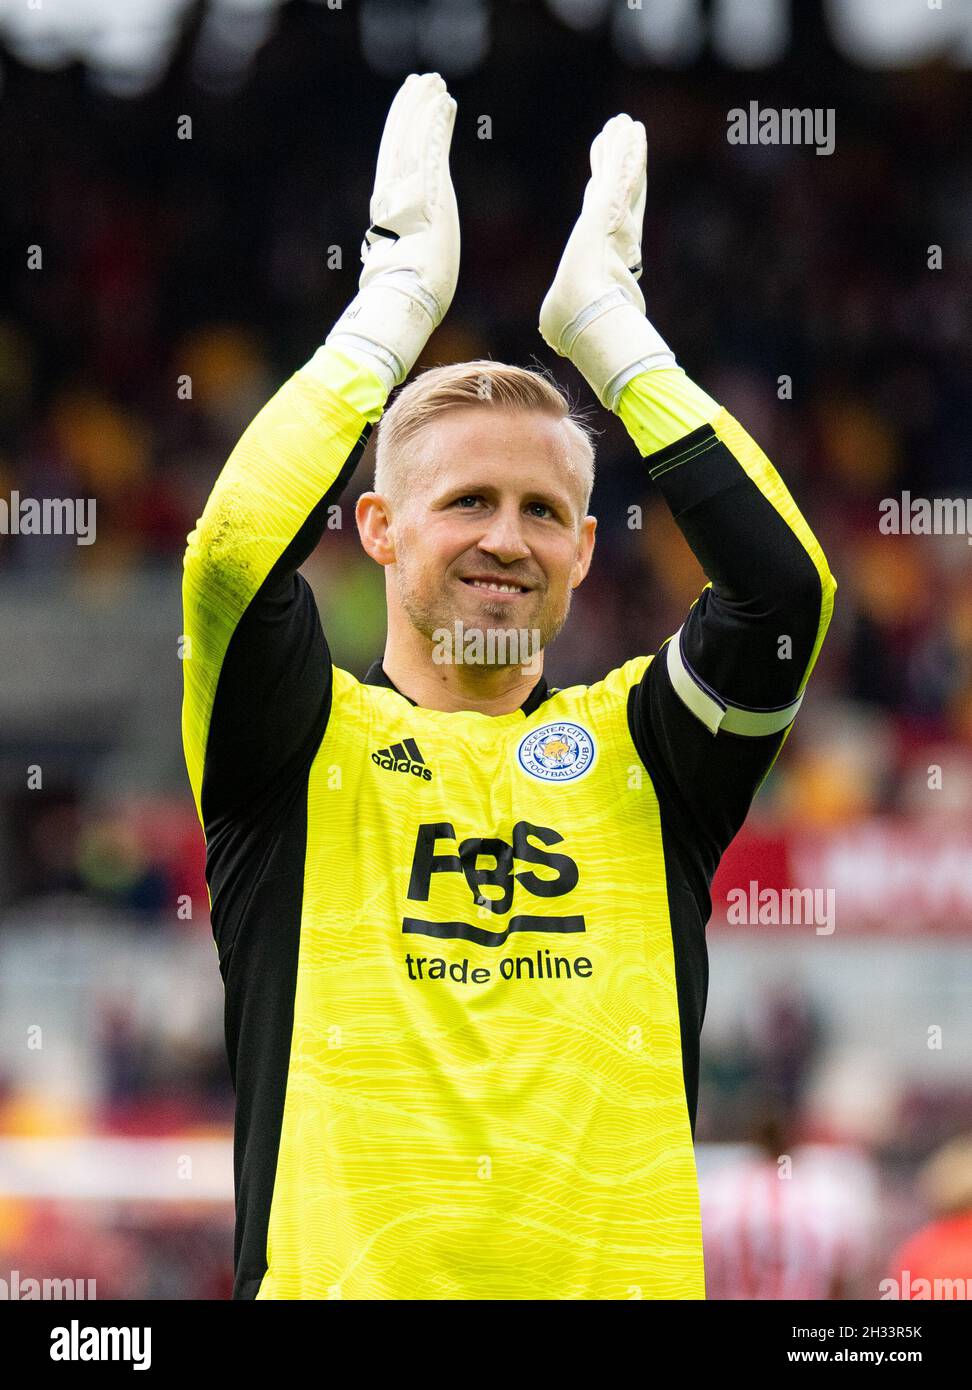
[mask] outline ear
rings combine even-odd
[[[575,589],[582,583],[589,570],[593,555],[597,522],[596,518],[588,515],[581,524],[581,531],[578,543],[577,556],[571,572],[571,588]]]
[[[394,562],[396,558],[392,528],[392,514],[389,502],[384,495],[370,491],[360,494],[355,507],[355,517],[362,546],[366,553],[380,565],[386,566]]]

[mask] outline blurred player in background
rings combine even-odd
[[[593,448],[561,392],[541,374],[484,360],[430,370],[401,392],[379,428],[375,489],[356,504],[361,544],[386,574],[388,644],[362,682],[333,665],[309,587],[297,570],[318,542],[391,392],[403,383],[453,299],[459,264],[458,216],[447,162],[456,106],[435,74],[409,77],[393,103],[382,140],[359,292],[319,350],[254,419],[222,472],[186,551],[184,748],[206,844],[212,918],[226,992],[226,1034],[236,1093],[237,1298],[493,1299],[698,1298],[705,1294],[693,1143],[712,875],[791,728],[830,619],[835,583],[819,546],[772,465],[738,423],[685,375],[650,322],[639,287],[646,172],[645,128],[625,115],[612,118],[594,142],[584,204],[539,317],[543,339],[581,371],[604,407],[618,414],[711,582],[658,656],[636,656],[592,686],[549,689],[541,652],[560,630],[594,555]]]
[[[870,1166],[862,1154],[836,1153],[825,1147],[796,1146],[781,1112],[767,1112],[753,1126],[754,1151],[731,1161],[710,1175],[704,1187],[703,1224],[708,1298],[723,1300],[827,1300],[868,1296],[861,1286],[873,1256],[874,1216]]]

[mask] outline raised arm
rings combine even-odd
[[[324,348],[285,384],[253,420],[229,458],[188,541],[183,576],[184,648],[183,744],[193,792],[204,825],[264,792],[269,781],[323,735],[330,686],[330,661],[312,592],[297,571],[321,537],[331,505],[352,474],[373,421],[380,416],[385,390],[373,373],[338,351]]]
[[[391,105],[382,139],[358,293],[314,357],[287,381],[253,421],[230,456],[189,539],[184,564],[184,750],[197,809],[208,834],[224,818],[237,816],[305,771],[323,735],[330,706],[331,661],[310,588],[297,571],[322,536],[330,507],[346,485],[390,391],[407,376],[424,345],[449,308],[457,280],[459,251],[458,216],[447,162],[456,107],[440,76],[410,75]]]
[[[670,349],[645,316],[645,305],[637,281],[641,273],[641,231],[645,200],[646,140],[642,124],[622,114],[607,122],[590,151],[592,172],[582,210],[541,311],[541,333],[550,346],[573,361],[606,407],[619,414],[709,580],[680,629],[664,646],[632,694],[628,718],[638,750],[688,843],[703,844],[707,880],[745,816],[754,794],[775,759],[796,714],[830,620],[836,584],[819,545],[775,469],[746,431],[678,367]]]

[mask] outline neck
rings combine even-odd
[[[494,716],[516,712],[542,677],[542,652],[527,671],[523,666],[497,667],[433,662],[433,645],[422,637],[426,647],[424,654],[403,649],[389,638],[382,664],[384,670],[397,689],[423,707],[445,711],[471,710]]]

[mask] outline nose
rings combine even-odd
[[[503,563],[509,563],[526,558],[531,553],[523,535],[520,513],[516,507],[498,509],[492,517],[478,543],[479,548]]]

